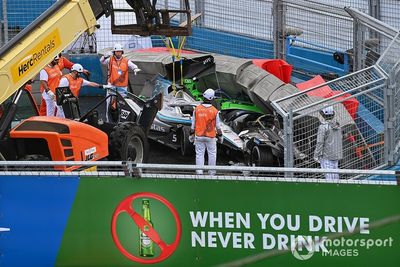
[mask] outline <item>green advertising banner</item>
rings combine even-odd
[[[198,180],[197,180],[152,179],[82,178],[68,222],[57,259],[57,266],[140,266],[144,265],[167,266],[216,266],[264,253],[290,251],[253,262],[247,266],[398,266],[400,262],[400,226],[399,222],[378,227],[372,227],[374,222],[400,214],[400,188],[395,186],[313,183]],[[346,232],[355,233],[326,241],[325,237]]]

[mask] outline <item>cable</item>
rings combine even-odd
[[[174,93],[176,93],[176,73],[175,61],[179,59],[180,65],[180,85],[184,86],[183,85],[183,60],[181,56],[181,52],[183,47],[186,40],[186,36],[185,35],[182,39],[178,39],[178,46],[177,51],[175,48],[171,36],[166,39],[161,38],[163,41],[167,49],[170,53],[172,56],[172,69],[173,67],[172,74],[172,88]]]

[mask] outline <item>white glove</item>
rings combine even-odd
[[[112,51],[108,51],[105,55],[105,57],[108,57],[106,58],[113,56],[113,52]]]
[[[51,100],[55,100],[55,94],[50,90],[49,90],[46,92],[45,90],[43,96],[45,96],[43,97]],[[47,97],[44,95],[45,93],[47,96]]]
[[[223,144],[224,137],[222,136],[224,135],[221,135],[217,136],[217,142],[221,144]]]
[[[320,163],[320,162],[319,158],[315,157],[314,158],[315,162]]]
[[[114,86],[106,84],[102,85],[102,88],[105,89],[113,89],[114,87]]]
[[[140,68],[136,68],[133,70],[135,75],[142,70]]]
[[[188,139],[190,143],[194,143],[195,137],[193,134],[191,134]]]

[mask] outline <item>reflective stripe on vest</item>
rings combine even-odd
[[[195,112],[195,132],[196,136],[201,136],[208,137],[212,138],[216,136],[216,118],[218,111],[215,107],[211,106],[210,107],[206,107],[202,105],[200,105],[196,107]]]
[[[48,75],[48,78],[47,83],[50,90],[54,93],[55,93],[55,89],[58,87],[62,74],[60,70],[58,65],[55,66],[51,68],[47,66],[44,69]],[[43,92],[45,87],[41,86],[40,89],[41,92]]]
[[[124,87],[128,86],[128,59],[126,58],[121,58],[120,60],[116,60],[114,56],[112,56],[111,58],[110,56],[109,69],[109,78],[108,82],[113,85],[115,86]]]
[[[74,96],[78,98],[79,97],[79,93],[83,83],[83,78],[77,77],[79,78],[75,79],[69,74],[68,74],[64,76],[68,81],[69,83],[69,87]]]

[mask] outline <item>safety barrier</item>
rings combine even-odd
[[[135,164],[131,162],[121,161],[101,161],[97,162],[79,161],[74,162],[52,161],[0,161],[0,176],[21,176],[30,175],[67,177],[72,175],[79,176],[97,176],[149,178],[195,179],[227,180],[270,181],[333,183],[366,184],[396,184],[397,180],[400,180],[398,171],[394,170],[376,170],[342,169],[328,170],[316,168],[252,167],[240,165],[224,166],[200,166],[179,164]],[[81,166],[75,171],[64,172],[56,170],[56,166]],[[324,178],[328,173],[337,173],[341,179],[334,181],[329,181]],[[203,170],[204,174],[196,174],[196,170]],[[216,175],[209,175],[209,170],[215,171]]]
[[[285,153],[285,164],[289,167],[309,167],[316,166],[317,162],[310,159],[317,157],[314,154],[317,141],[318,127],[324,120],[320,113],[322,109],[331,106],[334,110],[334,117],[333,122],[337,122],[340,127],[343,139],[343,157],[340,163],[340,168],[365,169],[378,168],[396,163],[399,158],[399,121],[396,106],[399,100],[398,87],[399,57],[392,57],[400,51],[399,42],[399,35],[396,35],[374,65],[328,82],[321,80],[312,86],[303,88],[301,92],[274,101],[273,105],[283,118],[286,148]],[[293,151],[297,149],[307,155],[307,159],[297,159]]]
[[[196,166],[130,164],[126,162],[97,162],[98,168],[112,169],[114,174],[101,173],[100,169],[91,175],[80,173],[35,172],[29,173],[20,171],[16,176],[4,171],[0,171],[0,187],[1,203],[0,230],[1,266],[139,266],[151,264],[161,264],[167,266],[242,266],[246,263],[255,266],[303,266],[306,260],[308,266],[336,266],[340,265],[363,266],[378,265],[385,261],[385,266],[397,266],[399,261],[398,244],[400,237],[400,217],[398,207],[392,203],[399,203],[399,187],[395,181],[346,180],[341,178],[339,182],[328,182],[324,179],[283,178],[283,173],[324,172],[323,170],[311,170],[215,166],[218,176],[193,176]],[[49,165],[74,164],[73,162],[28,162],[8,164],[2,162],[1,167],[39,169]],[[351,173],[398,177],[395,171],[337,170],[341,173]],[[93,162],[75,162],[85,167],[93,166]],[[133,176],[116,174],[116,170],[127,171]],[[244,172],[259,173],[254,176]]]

